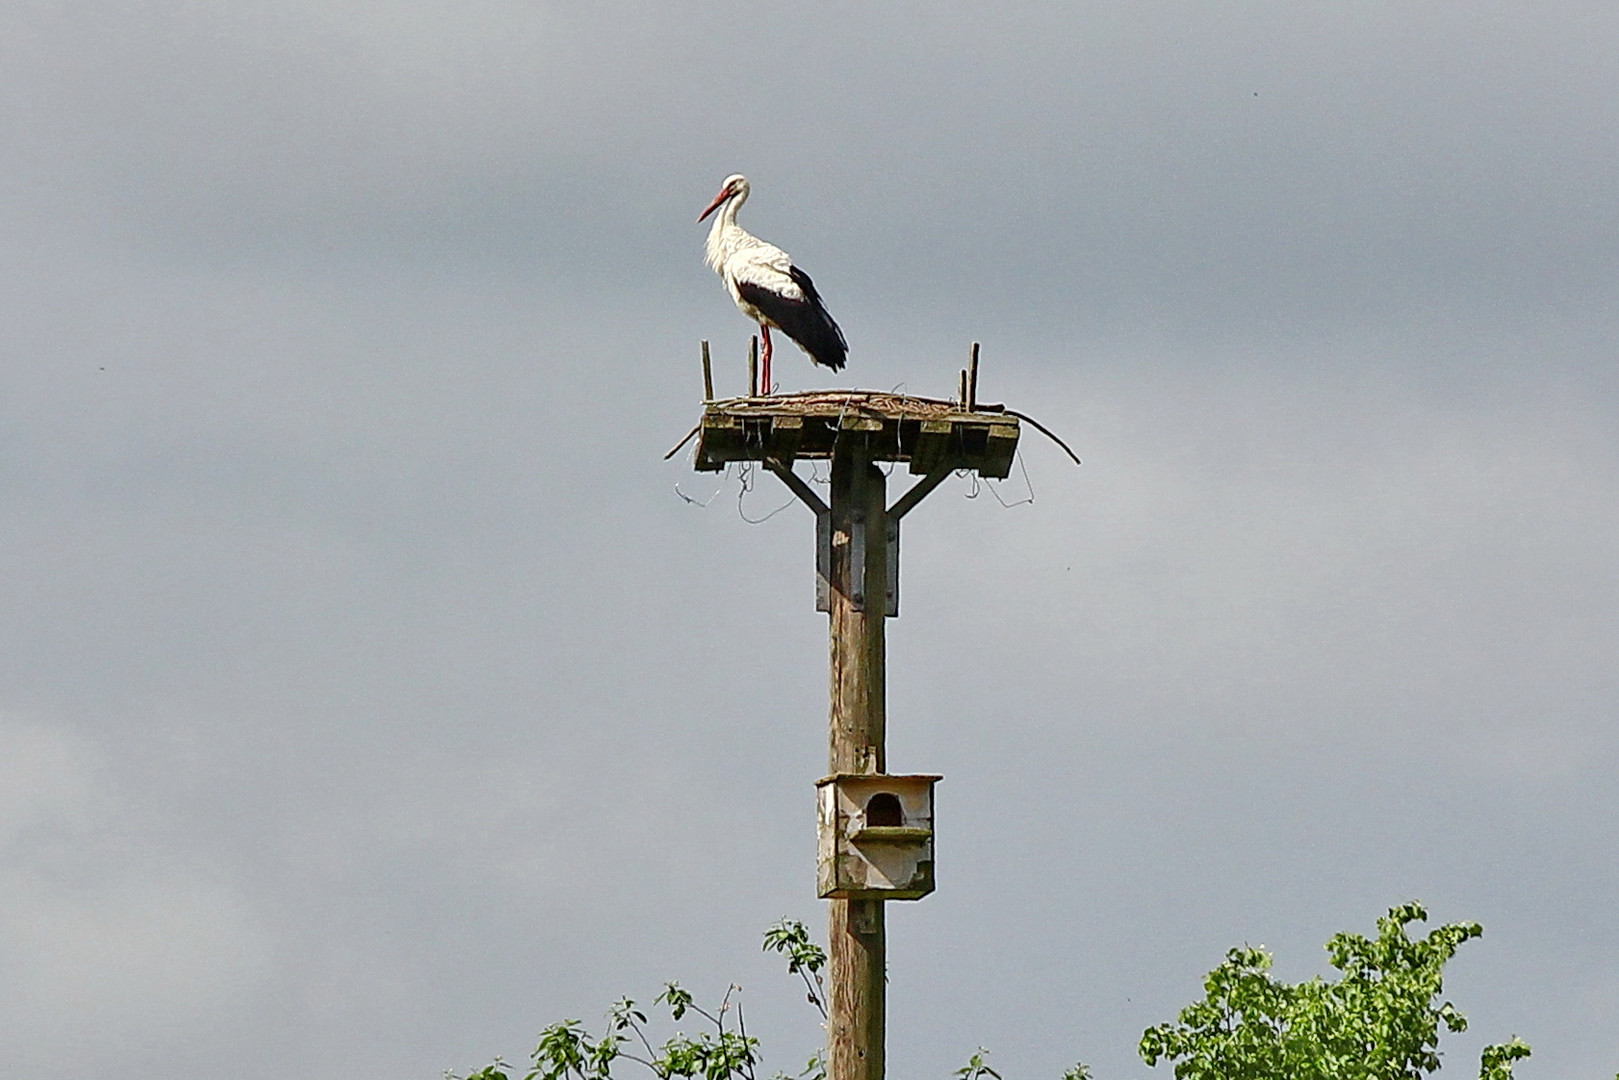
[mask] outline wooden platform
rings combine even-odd
[[[985,478],[1002,479],[1009,475],[1020,434],[1019,420],[995,405],[980,405],[970,412],[957,402],[870,391],[814,391],[801,393],[707,401],[698,433],[694,467],[700,471],[721,471],[729,462],[775,460],[790,468],[795,459],[830,459],[845,440],[863,439],[870,460],[908,463],[910,473],[925,475],[957,469],[973,470]]]

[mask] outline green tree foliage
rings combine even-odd
[[[1173,1061],[1176,1080],[1417,1080],[1440,1068],[1439,1031],[1465,1031],[1466,1019],[1448,1000],[1435,1005],[1442,992],[1443,967],[1461,944],[1483,933],[1478,923],[1454,923],[1438,927],[1424,937],[1413,939],[1405,928],[1428,917],[1421,904],[1409,903],[1392,909],[1379,922],[1376,940],[1343,932],[1327,942],[1330,962],[1343,976],[1330,983],[1318,977],[1295,985],[1281,982],[1269,975],[1272,959],[1262,948],[1233,948],[1205,981],[1206,997],[1183,1010],[1176,1021],[1147,1029],[1138,1050],[1148,1065]],[[1480,1080],[1511,1080],[1514,1062],[1530,1055],[1529,1045],[1516,1038],[1482,1051]]]
[[[1393,907],[1379,922],[1376,940],[1344,932],[1327,943],[1330,961],[1343,976],[1332,983],[1319,978],[1291,985],[1270,977],[1271,957],[1262,949],[1235,947],[1205,981],[1206,997],[1182,1010],[1176,1022],[1157,1025],[1143,1034],[1138,1051],[1149,1066],[1173,1061],[1176,1080],[1419,1080],[1440,1067],[1439,1031],[1464,1032],[1467,1019],[1441,996],[1443,968],[1461,944],[1483,933],[1478,923],[1451,923],[1413,940],[1406,927],[1428,918],[1420,903]],[[544,1029],[526,1070],[499,1060],[464,1078],[446,1072],[449,1080],[618,1080],[614,1069],[627,1062],[651,1072],[659,1080],[757,1080],[759,1041],[747,1034],[738,986],[732,986],[714,1009],[704,1009],[678,983],[668,983],[656,999],[676,1025],[691,1015],[703,1025],[694,1037],[678,1031],[657,1044],[650,1033],[648,1018],[631,999],[622,999],[608,1011],[605,1030],[593,1039],[578,1020],[565,1020]],[[809,1002],[826,1018],[827,1004],[822,974],[828,958],[801,922],[784,919],[765,933],[763,948],[786,957],[789,974],[800,976]],[[1530,1055],[1529,1044],[1515,1038],[1482,1050],[1479,1080],[1513,1080],[1514,1063]],[[981,1047],[955,1075],[956,1080],[1002,1080]],[[826,1059],[818,1052],[795,1078],[778,1073],[772,1080],[826,1080]],[[1092,1080],[1091,1070],[1080,1062],[1064,1073],[1063,1080]]]
[[[593,1040],[579,1020],[567,1019],[543,1029],[527,1070],[520,1070],[498,1058],[463,1080],[601,1080],[615,1080],[614,1067],[625,1061],[648,1070],[659,1080],[757,1080],[755,1070],[760,1058],[758,1039],[748,1036],[738,986],[732,985],[712,1012],[698,1005],[691,993],[672,981],[653,1002],[666,1007],[673,1022],[679,1023],[692,1013],[705,1025],[694,1037],[679,1031],[655,1046],[648,1029],[648,1018],[632,999],[622,999],[608,1010],[606,1029]],[[787,955],[790,973],[800,975],[808,990],[809,1002],[827,1015],[821,972],[826,962],[826,953],[812,942],[803,923],[785,919],[766,932],[764,948]],[[825,1080],[825,1059],[817,1053],[795,1079],[777,1073],[775,1080]],[[446,1080],[462,1080],[456,1073],[446,1072]]]

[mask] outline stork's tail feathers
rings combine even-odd
[[[835,371],[842,369],[846,365],[847,347],[840,329],[824,310],[818,310],[819,319],[813,321],[805,319],[811,325],[795,327],[787,332],[806,351],[814,362]]]
[[[841,330],[826,309],[818,292],[808,274],[794,265],[789,272],[793,280],[804,292],[808,300],[800,328],[782,328],[800,344],[816,363],[836,371],[845,367],[848,348]]]

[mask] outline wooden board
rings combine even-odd
[[[707,402],[698,433],[695,466],[699,471],[721,471],[729,462],[774,459],[788,466],[797,458],[829,460],[843,440],[864,439],[869,460],[907,463],[912,474],[928,474],[944,469],[968,469],[993,480],[1008,477],[1021,431],[1018,418],[989,405],[968,412],[959,403],[866,391],[822,391],[805,393]]]

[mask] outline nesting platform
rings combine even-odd
[[[1010,473],[1020,433],[1019,419],[996,405],[977,405],[970,410],[957,402],[870,391],[814,391],[799,393],[707,401],[699,429],[694,465],[698,471],[722,471],[729,462],[774,460],[789,468],[795,459],[828,459],[850,439],[862,440],[868,460],[907,463],[911,474],[927,475],[967,468],[988,479],[1005,479]]]

